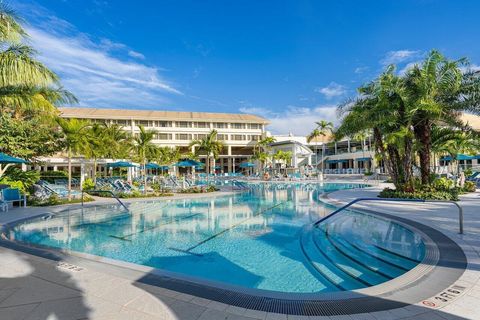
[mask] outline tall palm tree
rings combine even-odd
[[[339,112],[344,115],[341,124],[334,134],[337,139],[346,136],[352,136],[365,130],[372,130],[375,143],[376,151],[384,161],[386,168],[398,190],[410,190],[414,188],[413,177],[413,143],[414,137],[413,132],[411,104],[406,93],[404,79],[396,74],[394,66],[389,66],[386,71],[373,81],[359,88],[359,97],[339,107]]]
[[[123,130],[123,127],[117,124],[113,124],[103,123],[105,133],[104,131],[107,146],[105,156],[112,159],[124,159],[129,158],[130,154],[130,149],[132,149],[132,137]]]
[[[133,148],[136,152],[136,156],[139,160],[142,165],[143,169],[144,190],[144,194],[146,194],[147,188],[147,173],[146,164],[148,160],[153,158],[156,152],[156,145],[152,142],[157,131],[151,130],[147,130],[141,125],[138,126],[140,132],[136,135],[135,135],[133,139],[134,143]]]
[[[365,162],[365,153],[366,139],[367,139],[369,135],[367,130],[363,130],[358,132],[352,137],[357,141],[359,141],[361,142],[362,150],[362,157],[364,160]]]
[[[87,131],[90,126],[89,122],[83,120],[73,119],[68,119],[58,118],[57,122],[64,136],[64,143],[66,147],[68,162],[68,200],[71,200],[71,182],[72,178],[71,167],[71,159],[73,155],[77,155],[85,151],[85,149],[88,144],[88,140]]]
[[[202,139],[192,140],[189,147],[195,147],[195,153],[202,153],[202,152],[206,154],[206,172],[208,175],[211,171],[211,165],[212,167],[211,159],[217,159],[220,153],[224,148],[225,146],[223,142],[218,140],[217,137],[218,132],[213,129]]]
[[[474,71],[462,72],[463,68],[469,64],[465,58],[454,61],[448,59],[436,50],[432,50],[421,64],[416,65],[407,72],[405,78],[406,89],[412,106],[414,132],[419,144],[418,154],[420,161],[422,184],[428,184],[430,177],[432,138],[432,128],[434,124],[452,125],[456,126],[461,124],[460,115],[462,111],[480,112],[479,96],[480,92],[480,75]]]
[[[313,140],[315,140],[315,168],[317,169],[318,164],[317,151],[318,138],[327,136],[327,134],[332,133],[333,127],[333,123],[325,120],[321,120],[317,122],[314,123],[318,126],[307,136],[307,140],[309,143]],[[323,172],[323,165],[325,149],[325,142],[323,142],[322,145],[322,154],[321,158],[322,168],[322,174]]]
[[[57,75],[40,62],[34,58],[36,53],[34,49],[24,44],[27,34],[19,22],[19,18],[14,11],[2,2],[0,4],[0,111],[14,114],[18,118],[36,112],[52,115],[56,113],[55,105],[76,102],[75,97],[67,91],[62,89]]]
[[[271,157],[270,153],[271,149],[270,145],[276,141],[275,137],[269,136],[271,137],[265,137],[261,139],[254,145],[253,150],[253,154],[254,152],[252,159],[257,160],[260,162],[261,166],[261,170],[263,171],[266,163]]]
[[[102,157],[105,157],[106,154],[111,145],[110,144],[108,133],[106,127],[98,123],[93,123],[86,133],[88,141],[84,151],[86,157],[94,160],[93,167],[93,178],[94,184],[96,184],[97,164],[97,160]]]

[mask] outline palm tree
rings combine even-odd
[[[135,150],[136,156],[139,160],[142,165],[143,169],[144,190],[144,194],[146,194],[147,188],[147,176],[146,171],[147,173],[146,166],[147,160],[152,159],[155,154],[156,145],[152,141],[154,138],[156,131],[152,130],[145,130],[144,126],[140,125],[138,127],[140,131],[137,135],[135,135],[133,139],[134,143],[133,149]]]
[[[357,132],[353,137],[356,141],[360,141],[362,146],[362,158],[365,159],[365,151],[366,139],[367,139],[369,135],[367,130],[362,130],[364,131]],[[366,169],[365,167],[364,169]]]
[[[467,59],[462,59],[454,61],[448,59],[436,50],[432,50],[421,64],[415,66],[408,71],[405,77],[406,89],[412,106],[414,130],[415,136],[419,143],[418,155],[420,160],[422,184],[429,184],[432,146],[432,128],[433,124],[451,125],[456,126],[461,125],[460,114],[465,111],[480,112],[479,98],[480,88],[480,75],[473,71],[463,72],[463,67],[468,65]]]
[[[83,120],[73,119],[68,119],[58,118],[57,122],[64,136],[64,143],[66,147],[68,162],[68,200],[71,200],[71,182],[72,178],[71,167],[71,159],[73,155],[79,154],[85,151],[85,149],[88,144],[88,140],[87,131],[90,126],[89,122]]]
[[[13,11],[1,1],[0,6],[0,111],[14,114],[17,118],[34,113],[41,113],[45,116],[48,115],[53,116],[56,112],[55,105],[76,102],[75,97],[67,91],[62,89],[57,75],[51,71],[43,64],[34,58],[36,52],[30,47],[24,44],[27,34],[19,22],[19,18]]]
[[[254,152],[252,159],[260,161],[262,172],[266,163],[271,157],[270,153],[271,149],[270,145],[276,141],[275,137],[266,137],[260,140],[254,145],[253,150],[253,154]]]
[[[113,124],[103,123],[106,139],[106,144],[108,145],[105,156],[114,160],[117,159],[126,159],[130,157],[130,149],[132,149],[132,137],[123,130],[123,127],[117,124]]]
[[[374,139],[376,151],[384,161],[386,168],[398,190],[410,190],[414,188],[413,177],[413,154],[414,140],[411,105],[406,94],[404,79],[395,74],[395,66],[389,66],[385,72],[372,82],[359,88],[359,97],[339,107],[340,114],[344,114],[341,124],[334,134],[337,139],[346,136],[353,136],[365,130],[372,130]]]
[[[86,134],[87,134],[88,143],[84,151],[86,157],[94,160],[93,167],[93,181],[96,185],[97,161],[98,159],[105,156],[107,154],[107,150],[111,148],[111,146],[107,130],[107,128],[98,123],[94,123],[88,130]]]
[[[292,152],[290,151],[277,150],[277,151],[273,156],[274,159],[277,160],[281,161],[285,163],[285,172],[286,174],[287,167],[292,158]]]
[[[317,122],[315,122],[317,126],[307,137],[307,141],[310,143],[313,140],[315,140],[315,167],[317,170],[318,162],[317,147],[318,141],[316,140],[320,137],[324,137],[328,135],[327,134],[331,133],[333,129],[333,123],[325,120],[321,120]],[[322,174],[323,172],[323,164],[325,149],[325,142],[323,142],[322,145],[322,154],[321,158],[322,166]]]
[[[202,139],[192,140],[189,147],[196,147],[195,153],[204,152],[206,155],[206,172],[208,175],[211,171],[211,158],[217,159],[220,153],[224,148],[225,146],[223,142],[218,140],[217,137],[218,132],[215,130],[211,130],[207,135],[207,136]]]

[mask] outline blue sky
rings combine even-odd
[[[468,57],[475,68],[480,61],[480,45],[478,41],[480,1],[389,0],[365,1],[184,1],[66,0],[14,1],[9,2],[26,21],[32,44],[39,52],[39,58],[60,75],[64,86],[80,98],[80,106],[196,111],[257,113],[272,120],[270,128],[275,133],[307,134],[313,127],[313,122],[322,119],[337,121],[335,106],[355,94],[355,88],[376,76],[388,63],[397,63],[400,71],[421,60],[424,53],[435,47],[451,58]]]

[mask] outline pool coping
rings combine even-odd
[[[2,239],[0,245],[5,247],[57,261],[65,261],[81,265],[86,265],[96,268],[104,269],[137,282],[153,285],[243,308],[269,312],[299,315],[326,316],[373,312],[394,309],[417,303],[422,300],[430,297],[447,288],[461,276],[466,267],[466,258],[462,250],[450,250],[457,254],[455,258],[459,261],[459,265],[453,265],[440,256],[437,264],[444,264],[441,271],[432,266],[425,260],[415,268],[397,278],[379,285],[354,291],[348,291],[329,293],[285,293],[239,287],[223,283],[181,275],[167,271],[87,254],[34,246]],[[439,231],[415,221],[369,210],[356,210],[370,214],[379,215],[405,225],[410,229],[421,234],[426,240],[430,239],[437,244],[439,239],[445,245],[451,249],[451,245],[459,247],[456,243]],[[5,224],[3,228],[10,228],[14,225],[33,218],[29,217]],[[50,214],[49,213],[35,215],[37,217]],[[439,254],[443,253],[440,247]],[[452,265],[455,272],[451,271]]]

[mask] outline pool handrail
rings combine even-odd
[[[322,222],[328,219],[351,206],[359,202],[364,201],[376,201],[397,202],[410,202],[433,203],[447,203],[454,204],[458,208],[459,216],[459,234],[464,234],[463,217],[463,209],[456,201],[446,200],[436,200],[414,199],[388,198],[370,198],[358,198],[351,201],[347,204],[341,207],[334,211],[330,214],[320,219],[313,224],[313,226],[318,226]]]
[[[85,192],[90,192],[95,193],[93,192],[100,193],[107,193],[111,194],[113,198],[114,198],[118,201],[120,205],[124,207],[127,212],[131,212],[130,211],[126,205],[111,191],[109,190],[92,190],[84,191],[82,188],[81,193],[82,193],[81,198],[82,201],[81,202],[82,208],[84,205],[84,203],[83,196]]]

